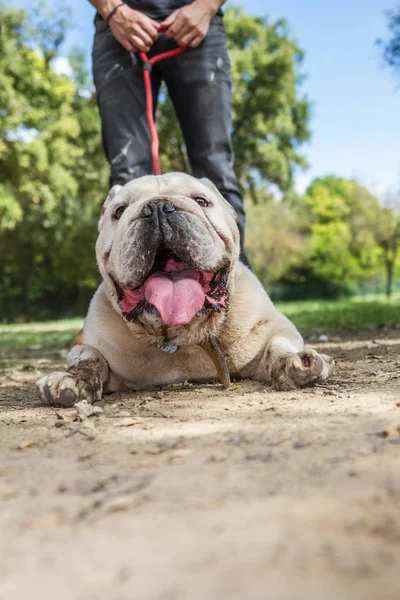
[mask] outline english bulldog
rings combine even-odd
[[[264,381],[277,390],[288,390],[326,379],[334,367],[333,359],[312,349],[305,348],[302,337],[293,324],[275,308],[257,277],[239,259],[239,237],[235,212],[210,181],[179,173],[170,173],[160,176],[146,176],[112,188],[103,206],[99,222],[96,255],[102,281],[93,298],[82,330],[69,353],[66,372],[54,372],[38,381],[36,386],[38,397],[54,405],[70,406],[82,398],[91,402],[102,399],[103,394],[119,391],[138,390],[181,382],[210,382],[218,378],[226,388],[232,377]]]

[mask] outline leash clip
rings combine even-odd
[[[143,65],[143,69],[150,72],[150,73],[152,72],[153,64],[152,62],[148,60],[144,60],[142,64]]]

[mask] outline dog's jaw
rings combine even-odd
[[[103,278],[106,295],[113,309],[119,316],[129,330],[137,337],[145,339],[148,345],[155,344],[159,346],[166,344],[180,346],[201,344],[211,339],[217,339],[227,318],[229,307],[229,299],[233,296],[236,265],[233,265],[227,274],[225,305],[220,311],[210,308],[204,308],[196,314],[194,318],[187,324],[174,326],[168,326],[163,323],[160,315],[156,308],[148,304],[140,311],[134,319],[128,319],[124,316],[120,305],[121,299],[114,282],[105,271]]]

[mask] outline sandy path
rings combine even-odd
[[[149,393],[114,395],[100,404],[104,412],[81,423],[75,422],[73,410],[57,411],[40,405],[34,397],[32,384],[39,375],[63,365],[62,355],[35,351],[17,356],[7,355],[0,378],[0,599],[124,600],[283,599],[339,600],[399,599],[400,593],[400,435],[395,428],[386,439],[377,435],[400,417],[400,330],[377,333],[374,342],[370,333],[334,337],[322,347],[339,359],[339,371],[326,386],[279,394],[260,384],[241,382],[225,393],[219,386],[179,386]]]

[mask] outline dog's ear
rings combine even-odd
[[[222,195],[217,188],[209,179],[205,178],[200,178],[200,182],[217,195],[224,203],[228,209],[231,215],[234,219],[237,224],[238,222],[238,216],[236,212],[232,206],[227,201]]]
[[[110,202],[117,194],[122,188],[123,186],[117,184],[112,187],[109,192],[104,202],[100,213],[100,217],[102,217],[107,207]]]
[[[112,187],[109,192],[102,206],[100,213],[100,217],[98,225],[98,229],[100,230],[101,225],[103,217],[104,214],[107,208],[107,207],[111,201],[118,193],[122,188],[123,186],[117,184]]]

